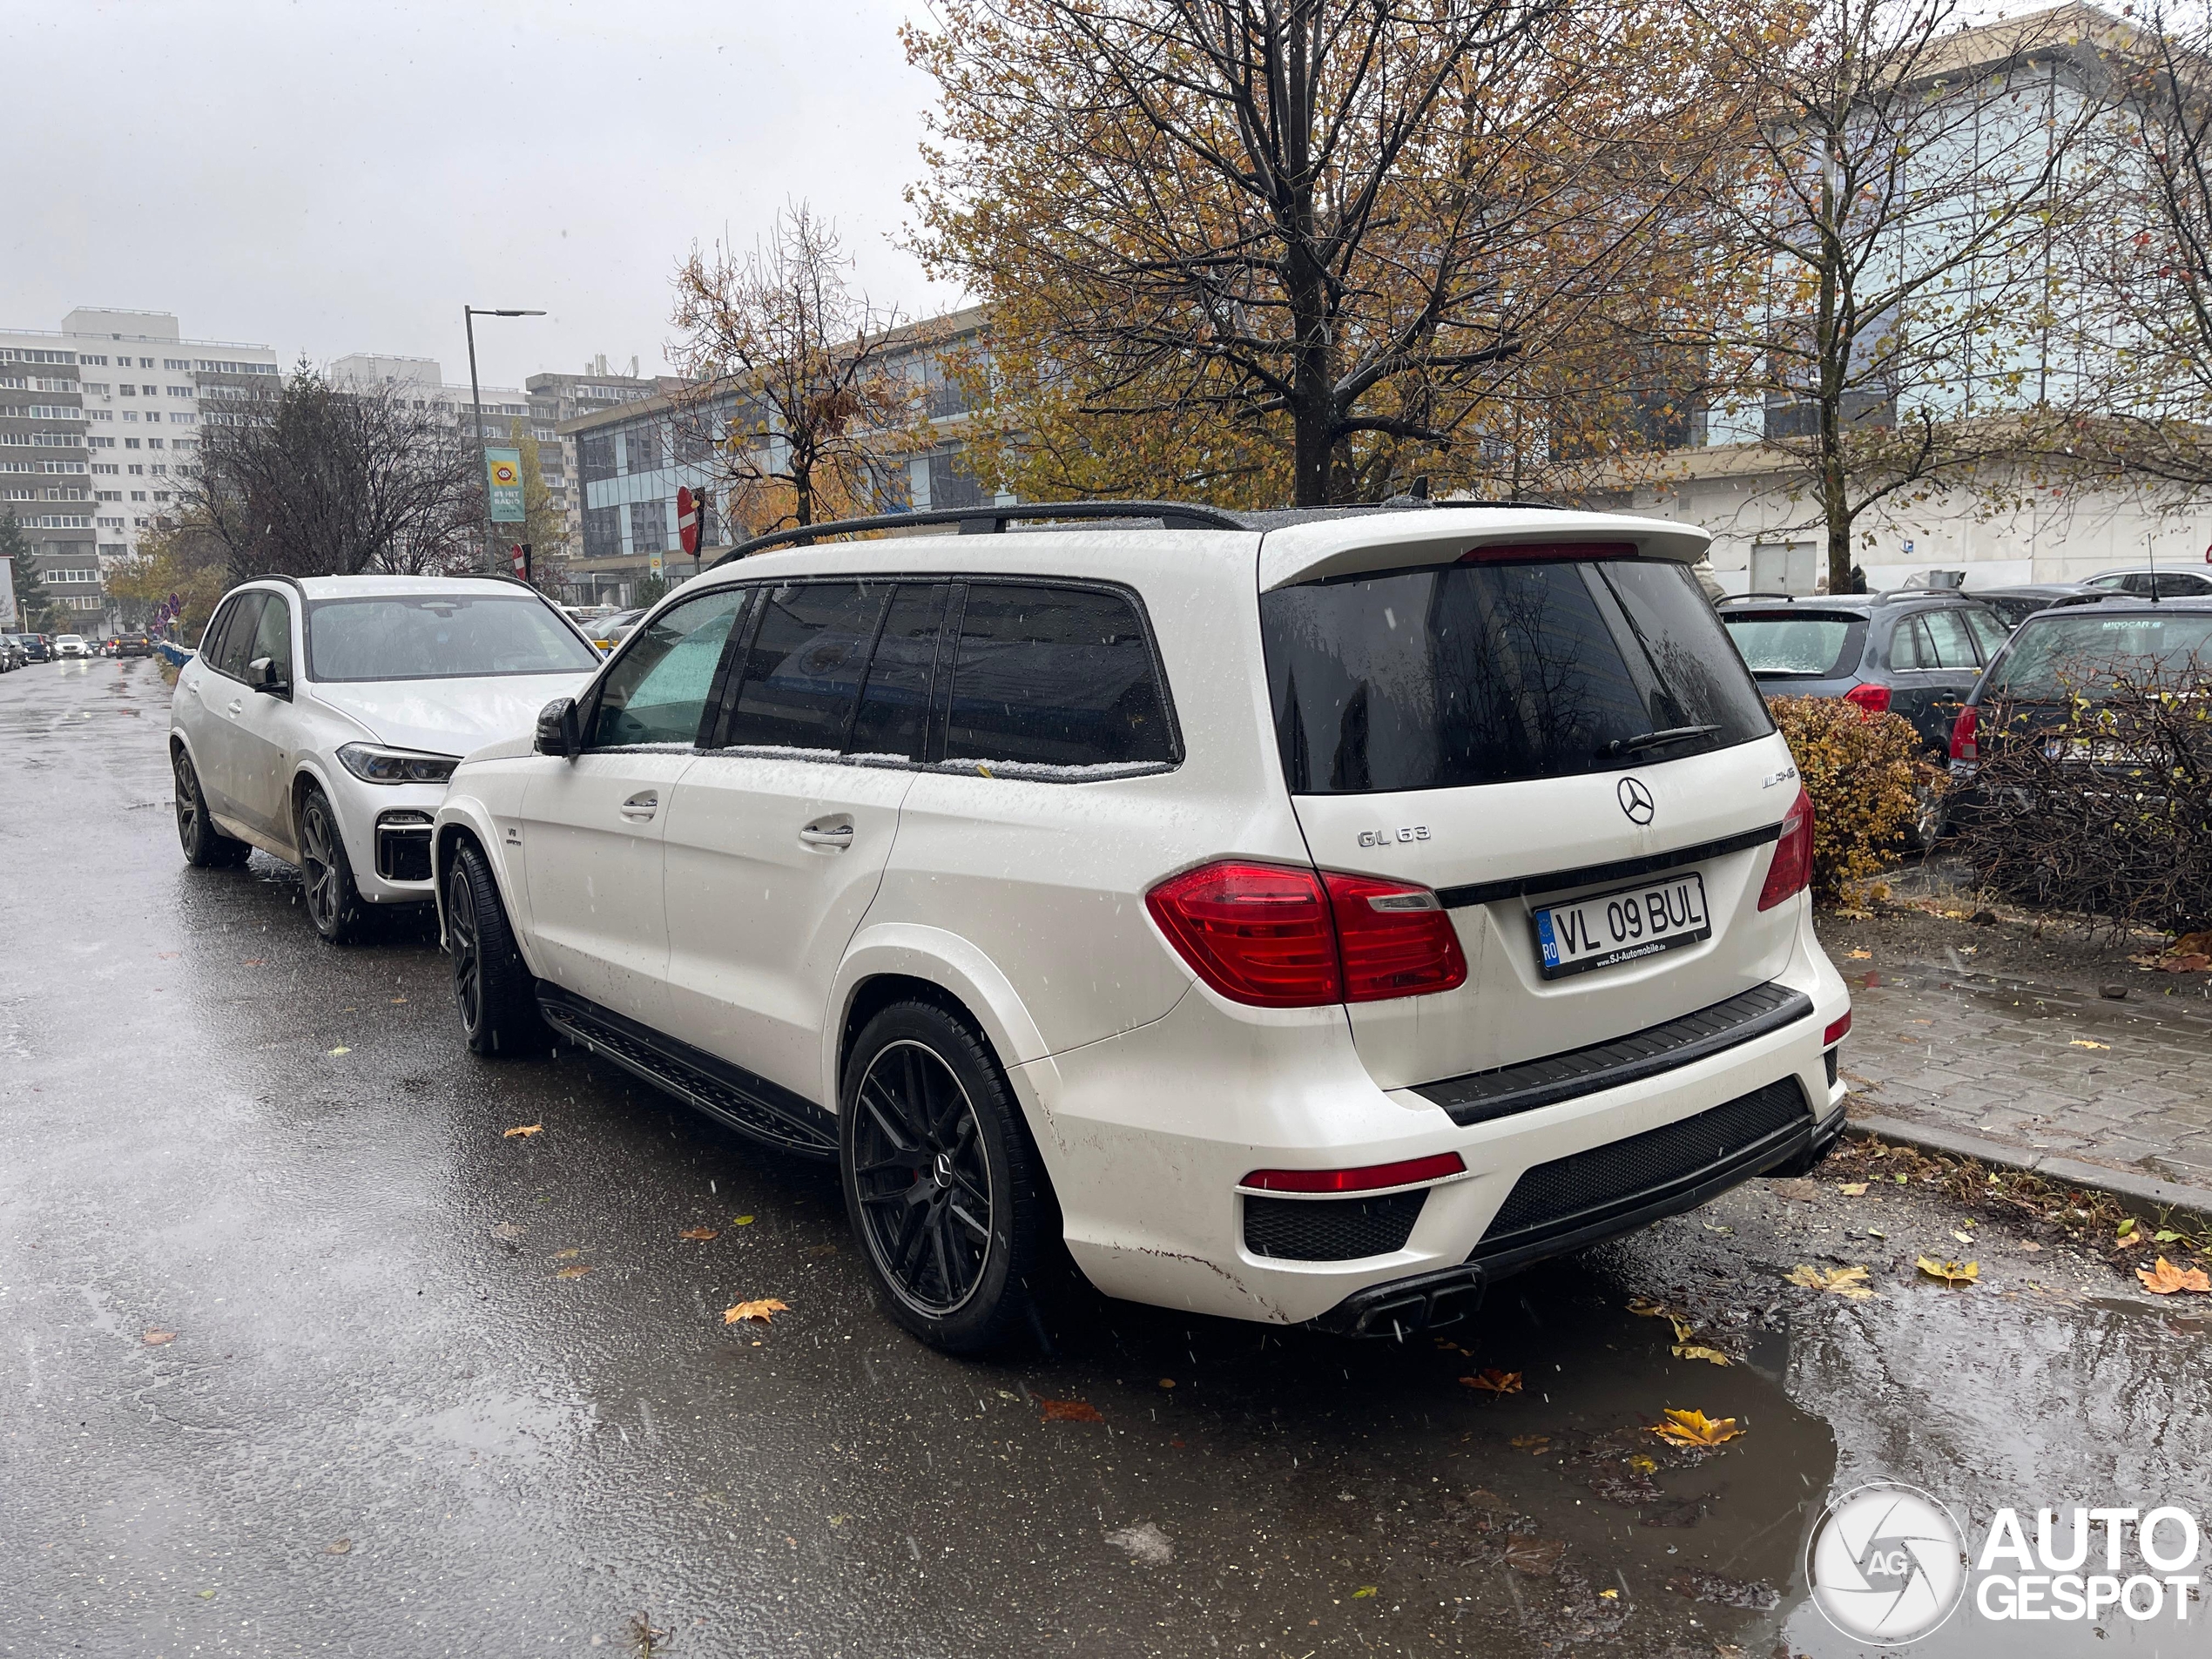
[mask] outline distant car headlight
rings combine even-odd
[[[395,750],[356,742],[341,746],[336,754],[341,762],[355,777],[372,783],[393,785],[409,783],[447,783],[458,763],[458,758]]]

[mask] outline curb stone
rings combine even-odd
[[[2212,1222],[2212,1189],[2173,1182],[2057,1155],[2040,1154],[1937,1126],[1871,1115],[1847,1116],[1844,1135],[1912,1147],[1920,1151],[1973,1159],[1986,1165],[2031,1173],[2077,1188],[2103,1192],[2129,1204],[2155,1209],[2183,1211]]]

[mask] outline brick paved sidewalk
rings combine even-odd
[[[1947,963],[1854,960],[1847,943],[1833,942],[1830,954],[1852,988],[1855,1025],[1841,1055],[1852,1117],[1897,1120],[1995,1143],[2065,1178],[2090,1185],[2095,1176],[2062,1167],[2073,1161],[2212,1190],[2212,1003],[2195,983],[2169,996],[2162,975],[2132,975],[2126,1000],[1975,972],[1952,952]]]

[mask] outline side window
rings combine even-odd
[[[1908,671],[1933,666],[1932,647],[1927,645],[1918,617],[1908,616],[1898,619],[1892,628],[1889,649],[1889,666],[1893,671]]]
[[[244,679],[252,644],[257,636],[260,615],[267,594],[253,590],[239,597],[212,665],[219,672],[235,679]]]
[[[219,657],[221,644],[230,621],[234,615],[240,601],[234,598],[224,602],[215,612],[203,635],[197,650],[203,664],[212,668]]]
[[[1932,666],[1947,670],[1977,670],[1980,664],[1960,607],[1946,607],[1927,611],[1919,619],[1925,626],[1936,654]]]
[[[1968,610],[1962,613],[1979,647],[1982,660],[1986,663],[1993,657],[2009,636],[2009,630],[2002,618],[1993,613],[1979,610]]]
[[[976,582],[968,587],[958,644],[944,753],[945,759],[1055,767],[1171,763],[1175,751],[1151,651],[1133,604],[1120,594],[1091,590]]]
[[[724,738],[725,744],[841,752],[853,714],[863,671],[889,589],[878,582],[786,583],[761,590],[759,617],[745,654],[742,678]]]
[[[246,656],[246,664],[266,657],[273,663],[277,679],[289,684],[292,679],[292,637],[289,604],[281,595],[266,594],[259,624]]]
[[[870,664],[848,746],[853,754],[913,759],[920,756],[938,656],[941,628],[951,583],[900,583],[897,589]]]
[[[610,669],[595,705],[587,747],[602,748],[671,744],[689,747],[696,741],[717,667],[735,619],[742,613],[749,590],[728,587],[676,604],[631,639],[620,659]]]

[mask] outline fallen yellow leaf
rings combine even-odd
[[[2167,1295],[2183,1291],[2212,1294],[2212,1281],[2202,1268],[2182,1269],[2161,1255],[2152,1269],[2137,1268],[2136,1274],[2147,1290],[2154,1294]]]
[[[1475,1375],[1462,1377],[1459,1379],[1463,1386],[1499,1395],[1522,1392],[1522,1373],[1487,1367]]]
[[[1735,1418],[1710,1419],[1700,1410],[1665,1409],[1662,1422],[1651,1426],[1649,1431],[1673,1444],[1686,1446],[1716,1446],[1740,1437],[1743,1432]]]
[[[775,1313],[788,1311],[788,1305],[777,1298],[764,1298],[742,1302],[725,1310],[725,1323],[728,1325],[749,1320],[767,1324]]]
[[[1352,1594],[1352,1599],[1361,1599],[1373,1597],[1378,1594],[1377,1587],[1368,1586],[1356,1588]]]
[[[2102,1050],[2110,1049],[2110,1044],[2078,1038],[2072,1040],[2070,1046],[2080,1049],[2094,1050]]]
[[[702,1226],[683,1230],[678,1237],[686,1241],[703,1242],[712,1240],[719,1235],[716,1229]]]
[[[1599,1591],[1599,1598],[1612,1600],[1618,1599],[1620,1592],[1616,1589],[1610,1588]]]
[[[1656,1460],[1639,1453],[1629,1457],[1627,1461],[1630,1467],[1642,1474],[1649,1474],[1656,1472],[1657,1467]]]
[[[1510,1442],[1514,1447],[1529,1451],[1533,1453],[1540,1454],[1548,1447],[1550,1437],[1547,1435],[1532,1433],[1513,1437]]]
[[[346,1055],[351,1053],[350,1047],[339,1046],[330,1049],[327,1052],[330,1055],[334,1056]]]
[[[1973,1284],[1979,1279],[1979,1263],[1974,1261],[1963,1263],[1920,1256],[1916,1264],[1923,1273],[1953,1285]]]
[[[579,1278],[592,1271],[589,1264],[576,1264],[561,1268],[556,1271],[556,1278],[561,1279],[571,1279]]]
[[[733,1224],[742,1226],[752,1224],[756,1218],[752,1215],[740,1215],[733,1217]]]
[[[1851,960],[1867,960],[1871,957],[1872,952],[1861,948],[1855,948],[1846,952],[1847,959]]]
[[[1732,1363],[1723,1352],[1711,1347],[1697,1344],[1678,1343],[1671,1349],[1674,1356],[1680,1359],[1702,1359],[1717,1366],[1727,1366]]]
[[[1824,1270],[1800,1264],[1784,1276],[1787,1282],[1803,1287],[1832,1292],[1853,1300],[1871,1298],[1877,1295],[1869,1284],[1869,1270],[1864,1266],[1848,1266]]]
[[[542,1132],[543,1125],[540,1123],[529,1125],[510,1128],[503,1131],[503,1138],[525,1137],[536,1135]]]
[[[1868,1190],[1868,1183],[1865,1182],[1840,1184],[1838,1190],[1844,1196],[1852,1197],[1864,1196]]]

